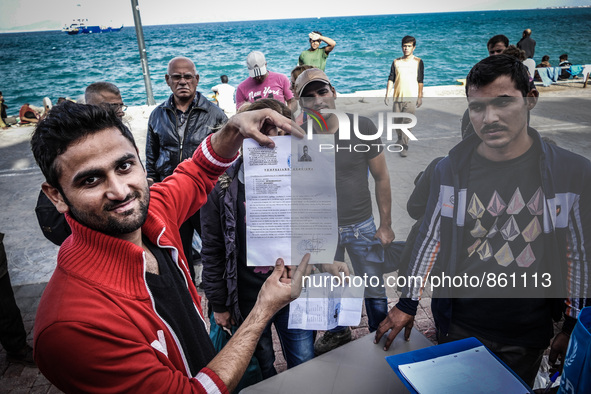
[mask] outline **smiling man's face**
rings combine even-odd
[[[69,146],[65,152],[55,159],[59,170],[59,181],[62,191],[57,197],[58,201],[56,207],[61,213],[68,212],[80,223],[96,231],[121,238],[126,238],[140,229],[146,219],[149,202],[149,190],[144,169],[141,163],[136,150],[129,140],[125,138],[117,128],[109,128],[83,138]]]

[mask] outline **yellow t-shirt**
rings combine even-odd
[[[412,58],[405,60],[401,58],[394,60],[392,67],[391,75],[390,79],[394,81],[394,93],[393,97],[396,99],[413,98],[417,98],[419,94],[419,83],[423,83],[423,64],[420,58],[413,56]]]

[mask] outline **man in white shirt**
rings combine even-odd
[[[214,86],[210,89],[215,93],[215,98],[217,102],[219,107],[223,110],[226,116],[230,117],[236,113],[236,109],[234,97],[236,88],[229,84],[227,75],[223,75],[220,77],[222,83]]]

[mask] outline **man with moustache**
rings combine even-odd
[[[500,34],[492,37],[488,40],[487,45],[487,49],[490,56],[494,56],[502,54],[509,46],[509,39],[504,35]],[[461,131],[462,139],[475,132],[470,122],[469,116],[469,112],[470,111],[466,110],[462,118],[461,123]],[[532,87],[536,87],[533,84]]]
[[[535,277],[544,278],[544,283],[511,283],[503,287],[502,282],[488,281],[479,287],[470,282],[470,286],[442,287],[434,290],[431,306],[440,343],[475,336],[531,386],[537,373],[543,354],[553,335],[553,320],[565,319],[562,330],[552,339],[550,357],[552,365],[559,356],[564,360],[570,334],[580,311],[589,301],[590,269],[588,251],[591,246],[591,163],[587,159],[543,141],[537,131],[528,126],[528,115],[537,103],[538,91],[531,88],[526,67],[514,57],[503,54],[486,58],[474,66],[468,75],[466,87],[470,118],[475,132],[456,145],[434,170],[426,213],[414,247],[407,276],[424,278],[445,275],[449,277],[477,277],[486,273],[486,279],[511,278],[512,273],[524,280]],[[376,344],[390,328],[385,350],[403,328],[408,339],[423,287],[415,282],[403,289],[402,297],[376,331]]]

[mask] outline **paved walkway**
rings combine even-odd
[[[36,310],[42,292],[54,269],[58,249],[43,237],[36,223],[34,208],[40,185],[43,178],[30,153],[29,140],[32,128],[26,127],[0,131],[0,224],[0,231],[6,234],[5,241],[10,273],[17,300],[20,307],[30,343]],[[406,204],[416,175],[435,157],[445,155],[459,140],[459,121],[466,106],[465,99],[447,99],[425,99],[423,107],[417,111],[420,121],[413,131],[419,140],[410,144],[409,156],[404,159],[393,153],[387,154],[387,162],[390,173],[393,199],[392,214],[397,239],[405,239],[413,222],[406,213]],[[591,126],[584,108],[589,108],[589,101],[583,104],[577,99],[555,99],[546,102],[542,101],[532,114],[531,124],[543,134],[554,139],[561,146],[586,156],[591,157]],[[0,393],[47,393],[58,392],[36,369],[6,363],[4,350],[0,347]],[[415,327],[432,339],[434,338],[434,323],[429,309],[430,299],[426,297],[421,301]],[[368,333],[365,317],[360,327],[354,329],[354,338],[359,337]],[[135,130],[141,152],[145,141],[145,130]],[[286,365],[277,349],[277,368],[284,371]],[[397,298],[393,289],[388,289],[391,308]],[[350,106],[355,107],[360,98],[348,98]]]
[[[0,393],[34,393],[38,394],[45,393],[60,393],[61,391],[54,387],[40,372],[37,368],[23,366],[19,364],[7,363],[6,358],[6,352],[0,346]],[[47,283],[34,284],[14,286],[15,297],[20,308],[27,334],[27,341],[32,345],[34,319],[39,301]],[[421,306],[416,318],[416,327],[428,336],[431,340],[435,341],[434,323],[427,308]],[[275,366],[278,372],[286,370],[286,364],[281,352],[280,342],[273,331],[276,356]],[[367,317],[364,311],[359,327],[352,327],[352,338],[356,339],[368,334]],[[207,301],[200,289],[200,294],[204,299],[202,303],[206,311]],[[395,299],[390,298],[390,308],[395,303]]]

